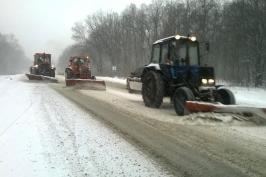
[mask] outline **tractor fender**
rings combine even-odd
[[[153,71],[158,72],[162,74],[161,71],[160,65],[157,63],[150,63],[150,64],[145,66],[143,71],[141,75],[141,79],[143,79],[143,77],[147,72],[152,70]]]
[[[216,90],[220,88],[220,87],[224,87],[224,85],[215,85]]]
[[[72,71],[72,68],[70,67],[66,67],[65,70],[69,70],[68,69]]]

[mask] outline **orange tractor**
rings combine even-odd
[[[89,57],[79,56],[74,56],[76,57],[71,57],[69,61],[69,65],[65,70],[65,78],[66,86],[72,86],[79,87],[83,89],[87,89],[104,90],[106,89],[105,82],[100,80],[96,80],[96,77],[92,75],[91,68],[91,61]]]

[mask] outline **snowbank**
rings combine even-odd
[[[112,77],[104,77],[96,76],[97,79],[104,80],[110,82],[121,84],[126,85],[126,78]]]
[[[263,107],[265,108],[266,106],[266,89],[253,88],[237,87],[229,87],[229,89],[233,91],[234,95],[235,95],[237,104],[246,106]]]

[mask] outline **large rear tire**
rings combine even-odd
[[[164,93],[164,82],[162,78],[162,75],[154,71],[149,71],[144,75],[143,79],[142,94],[142,96],[145,106],[155,108],[159,108],[161,105],[163,101]]]
[[[181,88],[177,88],[174,94],[172,99],[174,104],[175,112],[176,110],[177,115],[181,116],[189,114],[189,112],[186,107],[186,105],[185,107],[186,101],[194,101],[195,99],[194,95],[190,89],[186,87],[179,87]]]
[[[215,101],[219,102],[226,105],[232,105],[236,104],[235,98],[233,93],[229,90],[225,88],[220,88],[222,89],[218,89],[215,96]]]

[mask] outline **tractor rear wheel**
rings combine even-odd
[[[65,71],[65,79],[69,79],[73,78],[72,70],[70,68],[66,68]]]
[[[163,101],[164,93],[164,82],[161,74],[158,73],[154,71],[149,71],[144,75],[143,79],[142,94],[142,96],[145,106],[155,108],[159,108],[161,105]]]
[[[189,112],[185,106],[187,100],[188,101],[194,101],[195,99],[194,95],[190,89],[186,87],[179,87],[181,88],[177,88],[172,98],[174,105],[175,110],[177,114],[177,115],[181,116],[189,114]]]
[[[233,93],[229,90],[225,88],[220,88],[222,89],[218,89],[215,96],[215,101],[219,102],[226,105],[232,105],[236,104],[235,98]]]

